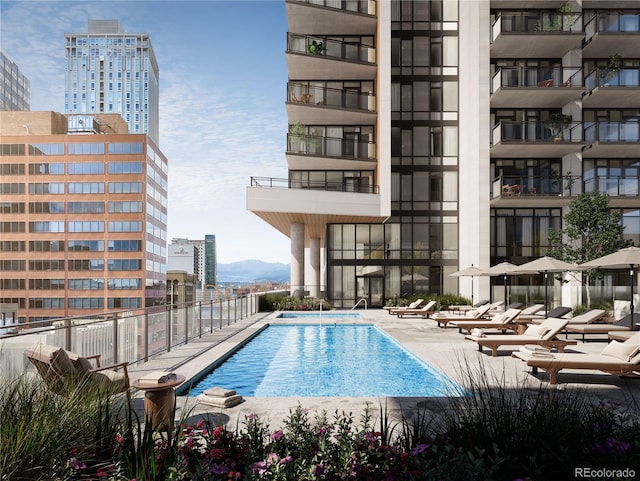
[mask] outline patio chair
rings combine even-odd
[[[523,334],[515,335],[467,335],[464,337],[477,343],[480,352],[484,346],[492,349],[492,356],[496,358],[498,349],[500,346],[521,346],[526,344],[533,345],[537,345],[549,348],[555,348],[562,352],[567,345],[574,345],[578,342],[574,340],[563,340],[557,339],[557,335],[564,329],[568,321],[568,319],[548,318],[545,322],[539,325],[530,325]]]
[[[568,319],[567,330],[573,325],[581,325],[590,324],[598,321],[602,319],[607,315],[607,311],[602,309],[592,309]],[[541,324],[545,319],[534,319],[531,323],[537,324]]]
[[[125,392],[130,397],[129,389],[130,385],[126,362],[105,366],[100,366],[100,355],[82,357],[76,354],[58,347],[44,344],[38,344],[25,351],[27,358],[35,367],[47,386],[53,391],[61,396],[68,397],[75,391],[79,390],[83,391],[98,390],[109,395]],[[95,361],[95,368],[91,362],[91,360]],[[115,371],[122,368],[122,372]]]
[[[459,331],[466,330],[469,335],[473,329],[496,329],[503,332],[509,330],[517,330],[518,326],[514,321],[522,310],[516,308],[512,308],[500,314],[496,314],[489,320],[456,320],[448,323],[452,326],[458,327]]]
[[[407,309],[394,311],[393,313],[397,315],[398,318],[402,318],[406,315],[417,315],[421,317],[426,318],[434,313],[433,308],[436,304],[435,300],[430,301],[421,308],[417,309]]]
[[[536,355],[535,351],[524,350],[513,352],[511,356],[524,360],[532,369],[532,374],[536,375],[539,368],[548,372],[550,384],[554,385],[558,383],[558,374],[562,369],[585,370],[596,370],[619,376],[640,375],[640,333],[639,331],[623,342],[613,340],[598,354],[574,353],[545,353],[541,355]]]
[[[487,314],[491,306],[490,304],[486,304],[478,308],[470,311],[469,311],[463,315],[455,315],[448,313],[440,312],[433,315],[429,318],[436,321],[439,327],[447,327],[448,322],[470,320],[468,321],[476,320],[476,321],[480,319]]]
[[[393,314],[396,313],[392,311],[418,308],[424,301],[424,299],[417,299],[411,303],[407,306],[384,306],[383,309],[387,310],[389,314]]]
[[[482,306],[490,303],[490,301],[491,300],[483,299],[471,305],[449,305],[446,310],[455,311],[466,311],[474,309],[476,309]]]

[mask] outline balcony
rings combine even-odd
[[[583,158],[611,157],[628,158],[638,157],[638,153],[640,149],[640,123],[636,120],[625,122],[590,122],[584,124],[584,136],[585,140],[588,145],[583,152]]]
[[[311,124],[333,124],[338,123],[342,125],[374,125],[376,118],[376,97],[371,93],[362,93],[354,91],[317,87],[299,83],[289,83],[287,89],[287,115],[290,123]]]
[[[615,52],[625,58],[637,58],[640,50],[640,17],[639,11],[629,12],[607,12],[599,11],[597,15],[585,24],[585,39],[582,52],[584,58],[605,58]]]
[[[579,152],[585,143],[582,139],[582,124],[575,122],[558,125],[540,122],[509,122],[501,121],[492,129],[492,138],[491,157],[511,157],[515,158],[538,157],[561,157],[570,153]]]
[[[584,91],[581,68],[500,67],[494,75],[492,81],[491,108],[549,108],[560,107],[574,100],[579,100]]]
[[[308,36],[289,33],[287,47],[287,61],[289,78],[300,79],[331,80],[335,79],[348,80],[374,80],[376,73],[376,50],[374,46],[364,44],[360,42],[347,42],[335,38],[323,36]]]
[[[492,181],[491,207],[516,208],[544,207],[560,207],[568,204],[579,192],[581,177],[567,175],[562,177],[522,176],[500,176]]]
[[[376,31],[376,2],[368,0],[346,0],[342,1],[328,0],[287,0],[285,4],[289,31],[298,32],[307,32],[311,34],[321,34],[350,32],[356,35],[374,35]]]
[[[556,11],[541,11],[502,12],[498,15],[492,26],[492,41],[490,53],[492,58],[561,58],[569,51],[579,47],[584,37],[582,29],[582,15],[578,13],[560,13]]]
[[[383,223],[388,217],[387,207],[381,205],[381,201],[377,186],[361,186],[357,187],[353,184],[324,182],[314,183],[308,182],[304,183],[282,179],[251,177],[251,186],[247,188],[247,209],[281,232],[288,237],[292,223],[305,223],[305,238],[323,238],[326,233],[326,223]]]
[[[355,139],[348,139],[309,135],[294,133],[287,133],[287,153],[288,169],[295,170],[321,169],[326,170],[373,170],[376,165],[376,143],[367,141],[359,141]]]
[[[610,207],[640,207],[640,179],[636,176],[627,177],[615,176],[594,176],[584,180],[584,192],[591,192],[595,191],[610,196],[609,203]]]
[[[625,107],[629,105],[636,105],[640,104],[640,69],[636,68],[622,68],[617,72],[606,69],[596,69],[589,74],[585,79],[585,83],[587,94],[582,98],[584,108],[596,108]]]

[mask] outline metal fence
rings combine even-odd
[[[265,293],[251,293],[244,296],[203,301],[176,307],[162,306],[132,311],[132,310],[105,313],[97,316],[73,317],[26,325],[5,326],[5,333],[0,336],[0,379],[10,378],[32,368],[24,355],[25,349],[38,344],[58,346],[82,356],[100,354],[102,366],[123,362],[134,364],[147,361],[151,357],[170,351],[174,348],[253,315],[259,311],[259,297]]]

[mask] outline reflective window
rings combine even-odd
[[[0,232],[5,233],[14,233],[25,232],[25,222],[16,222],[2,221],[0,224]]]
[[[142,299],[138,298],[108,298],[108,308],[118,308],[129,309],[138,308],[142,307]]]
[[[138,240],[108,240],[108,251],[141,251],[141,247],[142,241]]]
[[[104,213],[104,202],[68,202],[68,213]]]
[[[60,240],[36,240],[32,241],[29,241],[29,252],[63,252],[65,249],[65,242]]]
[[[29,175],[64,175],[65,171],[65,163],[45,163],[29,163]]]
[[[108,165],[108,174],[139,174],[143,173],[143,162],[110,162]]]
[[[142,222],[138,221],[108,221],[108,232],[142,232]]]
[[[29,271],[63,271],[65,268],[65,263],[64,259],[55,260],[47,259],[39,259],[35,260],[29,260]]]
[[[108,208],[110,213],[121,213],[142,212],[142,202],[130,201],[109,201]]]
[[[26,248],[26,244],[25,241],[0,241],[0,252],[24,252]]]
[[[109,182],[109,186],[108,189],[109,193],[139,193],[143,192],[143,186],[141,182]]]
[[[77,163],[68,163],[68,173],[71,175],[85,175],[100,174],[104,174],[104,164],[99,162],[81,162]]]
[[[39,233],[46,232],[65,232],[65,221],[37,221],[35,222],[29,222],[29,232]]]
[[[138,142],[132,143],[125,142],[121,143],[108,143],[108,154],[143,154],[143,144]]]
[[[43,194],[65,194],[65,183],[29,183],[29,194]]]
[[[7,163],[9,164],[0,164],[0,175],[24,175],[25,169],[24,164],[13,164]]]
[[[29,202],[29,213],[39,213],[60,214],[64,214],[65,211],[64,206],[64,202]]]
[[[104,221],[68,221],[68,232],[104,232]]]
[[[104,270],[104,259],[70,259],[68,262],[68,270],[78,271],[89,270]]]
[[[68,307],[71,309],[99,309],[104,308],[104,298],[68,298]]]
[[[104,143],[68,143],[68,151],[69,155],[95,155],[104,154]]]
[[[141,270],[141,259],[108,259],[108,270]]]
[[[100,182],[80,182],[76,183],[68,183],[69,194],[89,194],[104,193],[104,183]]]
[[[98,278],[82,278],[80,279],[68,279],[68,289],[73,290],[104,290],[104,279]]]
[[[60,143],[55,143],[51,144],[29,144],[29,155],[64,155],[64,144]]]
[[[25,155],[25,148],[24,144],[0,144],[0,156],[12,156]]]
[[[104,251],[104,241],[100,240],[68,240],[68,249],[70,252],[85,251],[91,251],[100,252]]]
[[[25,183],[0,183],[0,194],[25,194]]]
[[[52,279],[47,278],[43,279],[29,279],[29,288],[37,290],[61,290],[65,288],[65,282],[63,278],[57,279]]]

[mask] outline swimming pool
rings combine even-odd
[[[369,324],[279,324],[269,326],[207,375],[191,389],[190,395],[195,396],[214,385],[234,390],[244,396],[282,397],[286,396],[341,397],[383,396],[404,397],[439,397],[461,395],[462,388],[408,351],[377,327]]]
[[[302,318],[321,318],[319,317],[330,319],[359,319],[362,317],[360,313],[348,312],[328,312],[314,311],[312,312],[287,312],[279,314],[276,318],[285,318],[289,319]]]

